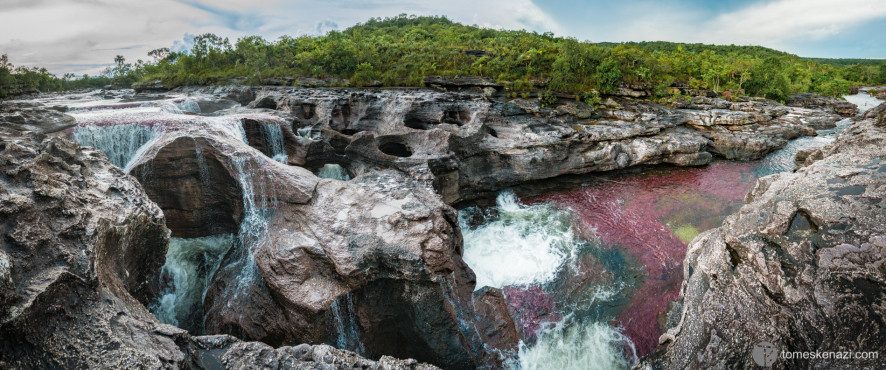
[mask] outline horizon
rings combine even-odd
[[[886,0],[813,1],[787,0],[722,1],[712,4],[699,0],[634,1],[629,4],[613,4],[567,0],[538,1],[522,0],[507,2],[496,0],[476,4],[458,0],[428,1],[343,0],[318,4],[275,0],[246,1],[238,0],[205,1],[189,0],[162,0],[148,5],[133,1],[113,2],[106,0],[11,0],[0,16],[0,47],[0,54],[8,54],[11,63],[17,66],[44,67],[53,74],[98,75],[120,54],[128,61],[148,60],[147,51],[165,47],[178,51],[190,49],[195,35],[213,33],[232,40],[256,34],[272,42],[282,36],[319,36],[334,30],[342,30],[373,18],[393,17],[399,14],[445,16],[454,22],[486,28],[551,32],[558,37],[569,37],[588,42],[631,42],[658,41],[722,45],[761,46],[809,58],[886,60],[886,46],[865,35],[886,31]],[[48,24],[56,26],[37,29],[29,26]]]

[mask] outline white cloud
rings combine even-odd
[[[703,7],[670,2],[633,4],[624,6],[622,14],[630,15],[616,20],[607,20],[605,14],[596,14],[594,19],[584,26],[583,35],[595,41],[657,41],[696,42],[720,44],[759,45],[790,51],[797,42],[821,41],[843,34],[870,21],[886,17],[886,0],[772,0],[759,2],[728,12],[712,15]]]
[[[839,34],[842,30],[879,18],[886,17],[886,0],[781,0],[759,4],[731,13],[721,15],[708,24],[711,40],[725,40],[732,39],[742,43],[763,44],[773,41],[782,42],[795,39],[818,40]]]
[[[0,16],[0,53],[7,53],[15,65],[44,66],[54,73],[75,72],[97,74],[120,53],[130,61],[147,58],[146,53],[155,48],[187,45],[187,36],[211,32],[234,40],[241,36],[260,35],[271,41],[283,35],[315,34],[365,21],[372,17],[390,17],[401,13],[423,15],[445,15],[456,21],[489,27],[546,31],[564,34],[557,23],[529,0],[500,0],[480,1],[458,0],[341,0],[335,1],[223,0],[4,0],[5,4]]]

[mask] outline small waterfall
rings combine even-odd
[[[235,243],[233,258],[223,269],[234,272],[236,276],[234,284],[227,285],[224,294],[228,307],[236,307],[239,301],[244,299],[249,300],[250,296],[239,294],[255,284],[264,284],[253,254],[255,249],[267,240],[269,225],[269,218],[277,204],[274,188],[266,189],[265,184],[271,182],[262,168],[253,164],[251,159],[243,156],[234,156],[232,160],[242,191],[243,210],[244,214]]]
[[[285,150],[283,130],[280,125],[271,123],[263,123],[262,126],[263,134],[272,158],[276,161],[283,163],[287,163],[288,159],[288,156]]]
[[[358,325],[356,321],[356,314],[351,297],[347,294],[330,303],[330,310],[333,316],[333,324],[337,334],[336,343],[336,347],[340,349],[345,349],[353,351],[360,355],[365,354],[365,348],[360,338],[358,330]]]
[[[320,178],[336,179],[338,180],[347,181],[351,179],[348,173],[341,165],[335,164],[326,164],[318,170],[317,175]]]
[[[552,279],[563,264],[572,259],[580,243],[575,238],[571,225],[572,221],[569,213],[546,204],[527,206],[520,204],[512,192],[502,192],[497,199],[497,215],[479,215],[485,221],[482,226],[472,227],[467,221],[476,216],[480,209],[468,208],[459,212],[460,225],[464,236],[464,261],[474,269],[477,279],[477,289],[487,286],[496,287],[535,283],[543,283]]]
[[[105,153],[113,164],[121,168],[126,168],[127,164],[133,159],[140,148],[154,139],[163,131],[159,126],[150,127],[134,123],[103,126],[80,126],[76,127],[72,136],[75,141],[84,146],[91,146]]]
[[[565,323],[569,320],[565,320],[554,327],[544,331],[534,345],[528,346],[521,342],[519,351],[519,368],[523,370],[551,369],[578,370],[591,368],[606,369],[629,369],[638,359],[632,342],[619,331],[605,323],[598,322],[574,324],[568,327]]]
[[[162,276],[172,280],[151,310],[161,322],[182,327],[194,333],[202,333],[203,319],[203,301],[210,282],[219,266],[224,255],[233,244],[233,235],[229,234],[219,235],[188,239],[180,238],[171,238],[165,264],[161,271]]]
[[[258,245],[266,238],[268,230],[268,218],[277,201],[273,187],[269,193],[266,188],[266,172],[261,168],[255,168],[251,160],[242,156],[235,156],[232,160],[238,175],[238,180],[241,186],[244,206],[244,214],[239,233],[241,244],[250,248]],[[256,204],[256,195],[260,198],[260,202]],[[259,181],[255,181],[255,177],[259,177]],[[258,190],[254,186],[258,184]]]
[[[185,100],[174,105],[182,112],[187,112],[199,114],[202,113],[201,109],[199,105],[196,101],[189,99],[185,99]]]
[[[208,165],[205,158],[202,153],[202,149],[195,139],[193,139],[195,146],[195,151],[197,160],[200,179],[201,183],[205,186],[210,186],[209,170]]]
[[[230,136],[248,144],[247,134],[240,119],[233,117],[223,117],[213,118],[207,122],[209,122],[211,126],[216,128]]]

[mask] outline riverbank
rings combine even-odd
[[[561,349],[536,329],[559,322],[579,322],[582,330],[558,327],[569,338],[596,338],[613,364],[631,364],[630,354],[651,349],[652,327],[666,300],[643,307],[625,296],[613,304],[597,305],[583,294],[570,304],[584,311],[552,320],[561,299],[545,290],[513,286],[547,276],[590,295],[604,278],[628,291],[665,291],[672,302],[679,283],[679,262],[653,269],[659,258],[680,262],[679,249],[699,230],[715,226],[714,221],[673,221],[683,204],[703,205],[709,197],[737,202],[743,192],[721,193],[736,172],[752,182],[747,164],[713,163],[714,159],[756,159],[785,146],[790,139],[836,126],[846,102],[818,98],[813,108],[793,107],[758,99],[725,100],[698,96],[670,107],[628,98],[608,99],[596,107],[562,97],[552,102],[510,97],[494,88],[420,89],[312,89],[223,86],[136,95],[132,91],[88,93],[3,104],[2,117],[6,146],[8,176],[32,161],[42,172],[31,180],[9,179],[23,189],[3,191],[11,218],[30,230],[9,234],[17,247],[36,252],[46,240],[68,235],[38,228],[41,222],[16,194],[38,192],[24,197],[41,205],[44,197],[82,204],[81,211],[49,212],[61,226],[65,216],[102,206],[103,197],[151,217],[128,217],[128,225],[102,212],[94,222],[137,233],[153,224],[152,235],[93,240],[89,233],[79,244],[98,249],[85,257],[100,274],[61,257],[75,252],[62,248],[58,254],[61,270],[32,266],[27,253],[4,247],[10,264],[4,299],[4,338],[21,334],[40,344],[39,332],[22,329],[48,318],[75,329],[79,314],[59,318],[49,305],[30,305],[64,298],[100,313],[95,334],[65,357],[53,345],[16,352],[19,345],[2,349],[20,362],[37,366],[51,361],[73,361],[80,354],[125,341],[101,324],[115,303],[124,307],[137,335],[155,338],[157,345],[140,351],[134,344],[123,345],[118,359],[178,365],[193,360],[190,350],[216,362],[230,358],[236,341],[204,338],[203,334],[230,335],[275,346],[279,362],[301,343],[326,343],[383,363],[386,354],[450,367],[502,366],[517,358],[544,359]],[[525,220],[526,232],[539,236],[539,244],[516,240],[511,245],[549,245],[548,255],[530,253],[534,261],[503,276],[478,264],[473,243],[484,234],[451,207],[513,185],[574,174],[645,168],[666,162],[688,168],[668,174],[613,180],[590,195],[608,202],[583,203],[588,194],[570,193],[518,203],[515,198],[502,198],[502,212],[485,216],[489,222]],[[572,245],[611,224],[611,218],[589,218],[572,234],[569,215],[558,209],[534,210],[558,199],[566,206],[594,209],[608,204],[628,222],[597,237],[604,243]],[[628,238],[642,241],[628,253],[613,252],[613,245],[630,246],[624,235],[649,229],[651,224],[673,226],[660,254],[643,252],[658,235],[644,234]],[[82,291],[112,297],[113,304],[93,298],[69,298],[50,288],[69,273],[88,283]],[[708,177],[690,203],[672,196],[656,197],[658,178],[677,188]],[[582,273],[553,271],[567,259],[607,267],[601,275],[568,280]],[[151,256],[110,253],[106,240],[123,240],[119,245]],[[720,217],[730,209],[713,200],[704,207]],[[607,325],[611,318],[632,329],[627,337]],[[74,186],[96,194],[91,198],[64,190]],[[59,170],[78,180],[60,184]],[[363,360],[342,355],[341,366]],[[635,194],[628,204],[618,200],[619,194]],[[603,288],[598,303],[615,294]],[[102,151],[75,146],[67,137]],[[242,344],[257,351],[269,348],[258,344]],[[67,330],[58,343],[74,340]],[[159,239],[158,245],[143,245],[146,239]],[[66,167],[69,156],[83,159]],[[89,357],[95,366],[108,363]],[[519,238],[526,233],[501,233]]]

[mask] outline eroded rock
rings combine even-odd
[[[682,321],[662,336],[663,345],[642,360],[638,368],[695,368],[753,366],[752,351],[758,342],[771,342],[779,352],[884,351],[886,343],[884,318],[886,303],[886,271],[882,268],[886,249],[886,163],[886,130],[867,118],[844,130],[833,144],[818,151],[820,158],[793,173],[783,173],[762,178],[748,195],[746,205],[737,213],[728,217],[722,227],[702,233],[689,245],[684,270]],[[772,366],[776,368],[851,368],[880,366],[882,359],[832,360],[779,359]]]

